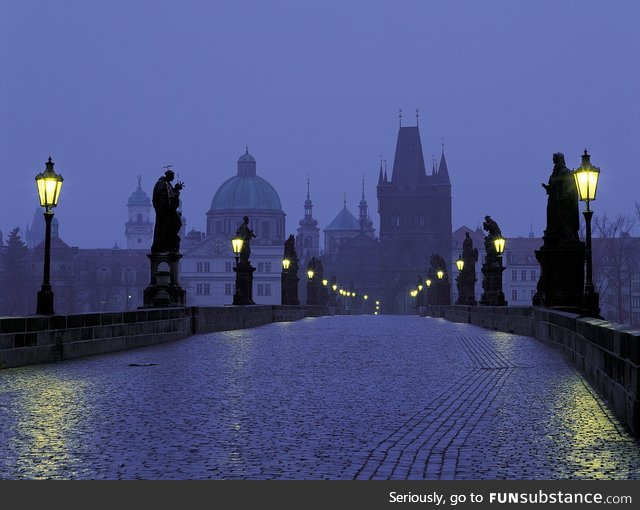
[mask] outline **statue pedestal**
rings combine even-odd
[[[540,250],[534,251],[541,268],[541,274],[537,286],[537,290],[532,300],[534,306],[541,306],[574,313],[582,313],[584,305],[584,282],[585,246],[583,242],[577,241],[571,241],[549,246],[543,245]]]
[[[475,275],[475,269],[473,272],[469,271],[462,271],[458,276],[456,281],[458,293],[458,298],[455,304],[460,305],[475,306],[478,304],[475,298],[475,284],[476,280]]]
[[[257,270],[248,262],[240,261],[233,270],[236,272],[236,288],[233,299],[233,305],[251,305],[255,304],[252,297],[253,272]]]
[[[186,306],[186,291],[180,287],[178,282],[179,274],[179,262],[182,257],[180,253],[166,252],[168,253],[150,253],[146,255],[150,259],[151,265],[150,285],[144,290],[143,299],[145,308],[171,307]]]
[[[507,306],[502,287],[502,274],[504,270],[501,259],[497,258],[492,260],[488,256],[482,267],[483,279],[483,291],[479,304],[482,306]]]
[[[282,276],[282,286],[281,284],[282,294],[281,301],[283,305],[299,305],[298,294],[298,284],[299,278],[293,275],[283,271]]]

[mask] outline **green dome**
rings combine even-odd
[[[212,211],[233,209],[245,211],[251,209],[282,211],[281,203],[278,195],[274,188],[264,179],[256,175],[236,175],[223,183],[214,195],[210,209]]]

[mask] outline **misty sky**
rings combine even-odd
[[[69,245],[87,247],[125,246],[126,201],[136,186],[138,173],[148,194],[168,163],[187,184],[182,196],[189,229],[205,230],[205,213],[218,186],[236,172],[236,162],[247,143],[258,164],[257,171],[277,189],[286,215],[286,233],[294,233],[303,214],[307,173],[310,177],[314,214],[323,230],[341,208],[345,192],[349,209],[357,216],[363,174],[374,226],[379,229],[375,190],[381,153],[391,169],[398,127],[398,108],[404,111],[403,125],[415,125],[415,108],[419,108],[424,154],[430,170],[432,153],[440,157],[442,136],[452,184],[453,226],[477,227],[486,213],[492,215],[507,236],[528,235],[531,223],[536,236],[544,229],[546,197],[540,183],[548,181],[554,152],[564,152],[568,167],[578,167],[585,146],[602,172],[595,213],[631,213],[640,196],[640,3],[634,0],[600,1],[460,1],[452,0],[326,1],[191,1],[56,1],[0,0],[0,168],[3,194],[0,203],[0,229],[5,234],[31,220],[37,201],[34,178],[51,154],[65,181],[57,213],[61,236]]]

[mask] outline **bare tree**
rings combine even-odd
[[[631,276],[637,271],[640,264],[640,257],[638,239],[631,236],[631,232],[636,225],[638,221],[634,216],[620,214],[611,220],[606,214],[600,217],[594,217],[594,231],[595,237],[592,244],[592,252],[594,272],[596,276],[595,283],[602,302],[614,310],[613,320],[620,323],[629,323],[631,302],[630,298]]]

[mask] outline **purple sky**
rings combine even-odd
[[[164,165],[172,164],[187,186],[182,195],[189,228],[205,229],[205,213],[218,186],[236,172],[236,162],[246,143],[258,162],[258,173],[278,190],[285,213],[287,233],[294,232],[302,215],[308,173],[315,216],[323,230],[341,208],[345,192],[349,209],[356,214],[364,174],[371,214],[378,229],[376,186],[380,153],[392,164],[398,126],[397,109],[404,109],[403,125],[415,125],[414,109],[419,108],[423,148],[429,168],[432,152],[439,158],[442,138],[452,183],[453,227],[478,225],[485,214],[492,215],[507,236],[528,235],[531,223],[537,236],[544,229],[546,196],[540,184],[550,176],[553,152],[564,152],[569,168],[578,167],[585,146],[602,172],[595,212],[631,213],[640,196],[640,31],[640,1],[446,1],[442,0],[336,1],[69,1],[0,0],[0,166],[3,184],[0,205],[0,229],[5,234],[31,220],[37,201],[34,178],[50,154],[65,181],[57,213],[61,236],[68,244],[89,247],[125,246],[126,203],[140,173],[148,194]]]

